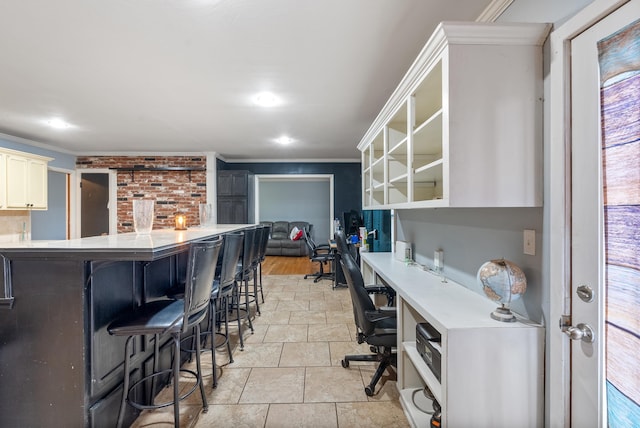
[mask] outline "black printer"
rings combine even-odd
[[[441,335],[432,325],[426,322],[416,324],[416,347],[420,355],[438,380],[441,381],[441,352],[432,344],[441,342]]]

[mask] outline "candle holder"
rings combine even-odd
[[[175,230],[187,230],[186,217],[184,214],[177,214],[175,217]]]

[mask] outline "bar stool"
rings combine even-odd
[[[238,284],[238,288],[239,292],[238,299],[234,299],[233,307],[245,312],[252,335],[254,331],[250,313],[250,298],[248,290],[248,284],[253,272],[253,254],[255,242],[256,227],[251,227],[243,230],[244,234],[244,240],[242,252],[236,271],[236,280]],[[242,331],[240,331],[240,336],[241,350],[244,349]],[[238,313],[238,319],[241,317]]]
[[[211,344],[213,371],[213,387],[215,388],[217,384],[217,379],[215,355],[215,348],[226,345],[229,356],[229,363],[233,363],[233,359],[229,334],[229,301],[237,294],[236,273],[236,268],[242,248],[245,234],[241,233],[229,233],[224,236],[224,244],[221,256],[222,260],[218,270],[217,270],[210,301],[209,322],[209,331],[202,334],[207,334],[211,335]],[[218,344],[215,339],[216,335],[223,337],[223,341]],[[220,333],[220,326],[224,321],[225,329],[224,333]],[[241,330],[239,313],[237,313],[238,327],[240,332]]]
[[[123,314],[108,326],[109,334],[116,336],[127,336],[124,353],[124,372],[123,391],[117,425],[121,428],[127,403],[140,410],[174,406],[174,425],[179,428],[179,401],[187,397],[199,387],[201,394],[204,412],[208,411],[208,406],[203,385],[200,358],[200,341],[196,339],[196,372],[180,369],[180,336],[195,327],[196,337],[200,335],[200,323],[206,318],[210,301],[217,260],[223,242],[221,238],[217,240],[192,243],[189,249],[184,299],[166,299],[149,302]],[[133,337],[154,334],[155,342],[153,372],[129,387],[130,377],[129,369],[131,352],[129,348]],[[137,403],[129,399],[129,393],[141,383],[167,373],[172,373],[173,383],[173,401],[154,405],[153,398],[150,404]],[[159,349],[159,339],[169,334],[172,338],[174,350],[172,369],[158,371]],[[180,371],[188,372],[196,378],[196,383],[190,391],[180,396],[178,383]]]
[[[262,225],[262,230],[261,239],[258,248],[257,267],[256,265],[258,279],[258,283],[257,287],[260,291],[261,303],[264,303],[263,287],[262,274],[262,264],[266,258],[266,254],[268,242],[271,232],[271,225]],[[254,272],[254,279],[256,276],[256,272]]]

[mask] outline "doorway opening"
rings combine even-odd
[[[255,212],[256,222],[265,221],[306,221],[313,225],[311,232],[313,238],[323,242],[331,237],[333,232],[332,227],[334,215],[334,174],[284,174],[282,175],[256,175],[255,180],[256,195]]]
[[[84,170],[78,170],[78,203],[76,209],[78,214],[77,218],[78,236],[83,238],[93,236],[97,236],[117,233],[117,218],[116,175],[114,171],[98,169],[86,169]]]

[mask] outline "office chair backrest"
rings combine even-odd
[[[352,300],[355,320],[357,326],[365,336],[372,334],[374,329],[374,324],[367,320],[365,316],[365,311],[375,311],[376,309],[364,285],[364,281],[359,267],[352,256],[348,248],[343,231],[337,231],[335,235],[337,250],[340,256],[340,261]]]
[[[306,228],[303,228],[303,239],[305,240],[307,247],[309,250],[309,255],[312,256],[316,250],[317,245],[315,243],[312,239],[309,232]]]
[[[217,261],[223,242],[223,238],[219,236],[219,239],[212,241],[204,241],[191,244],[189,251],[186,278],[184,302],[185,304],[182,331],[184,334],[194,325],[202,321],[206,315],[210,300]]]
[[[235,232],[226,234],[223,248],[222,261],[219,281],[221,290],[233,284],[235,280],[237,266],[244,241],[244,232]]]

